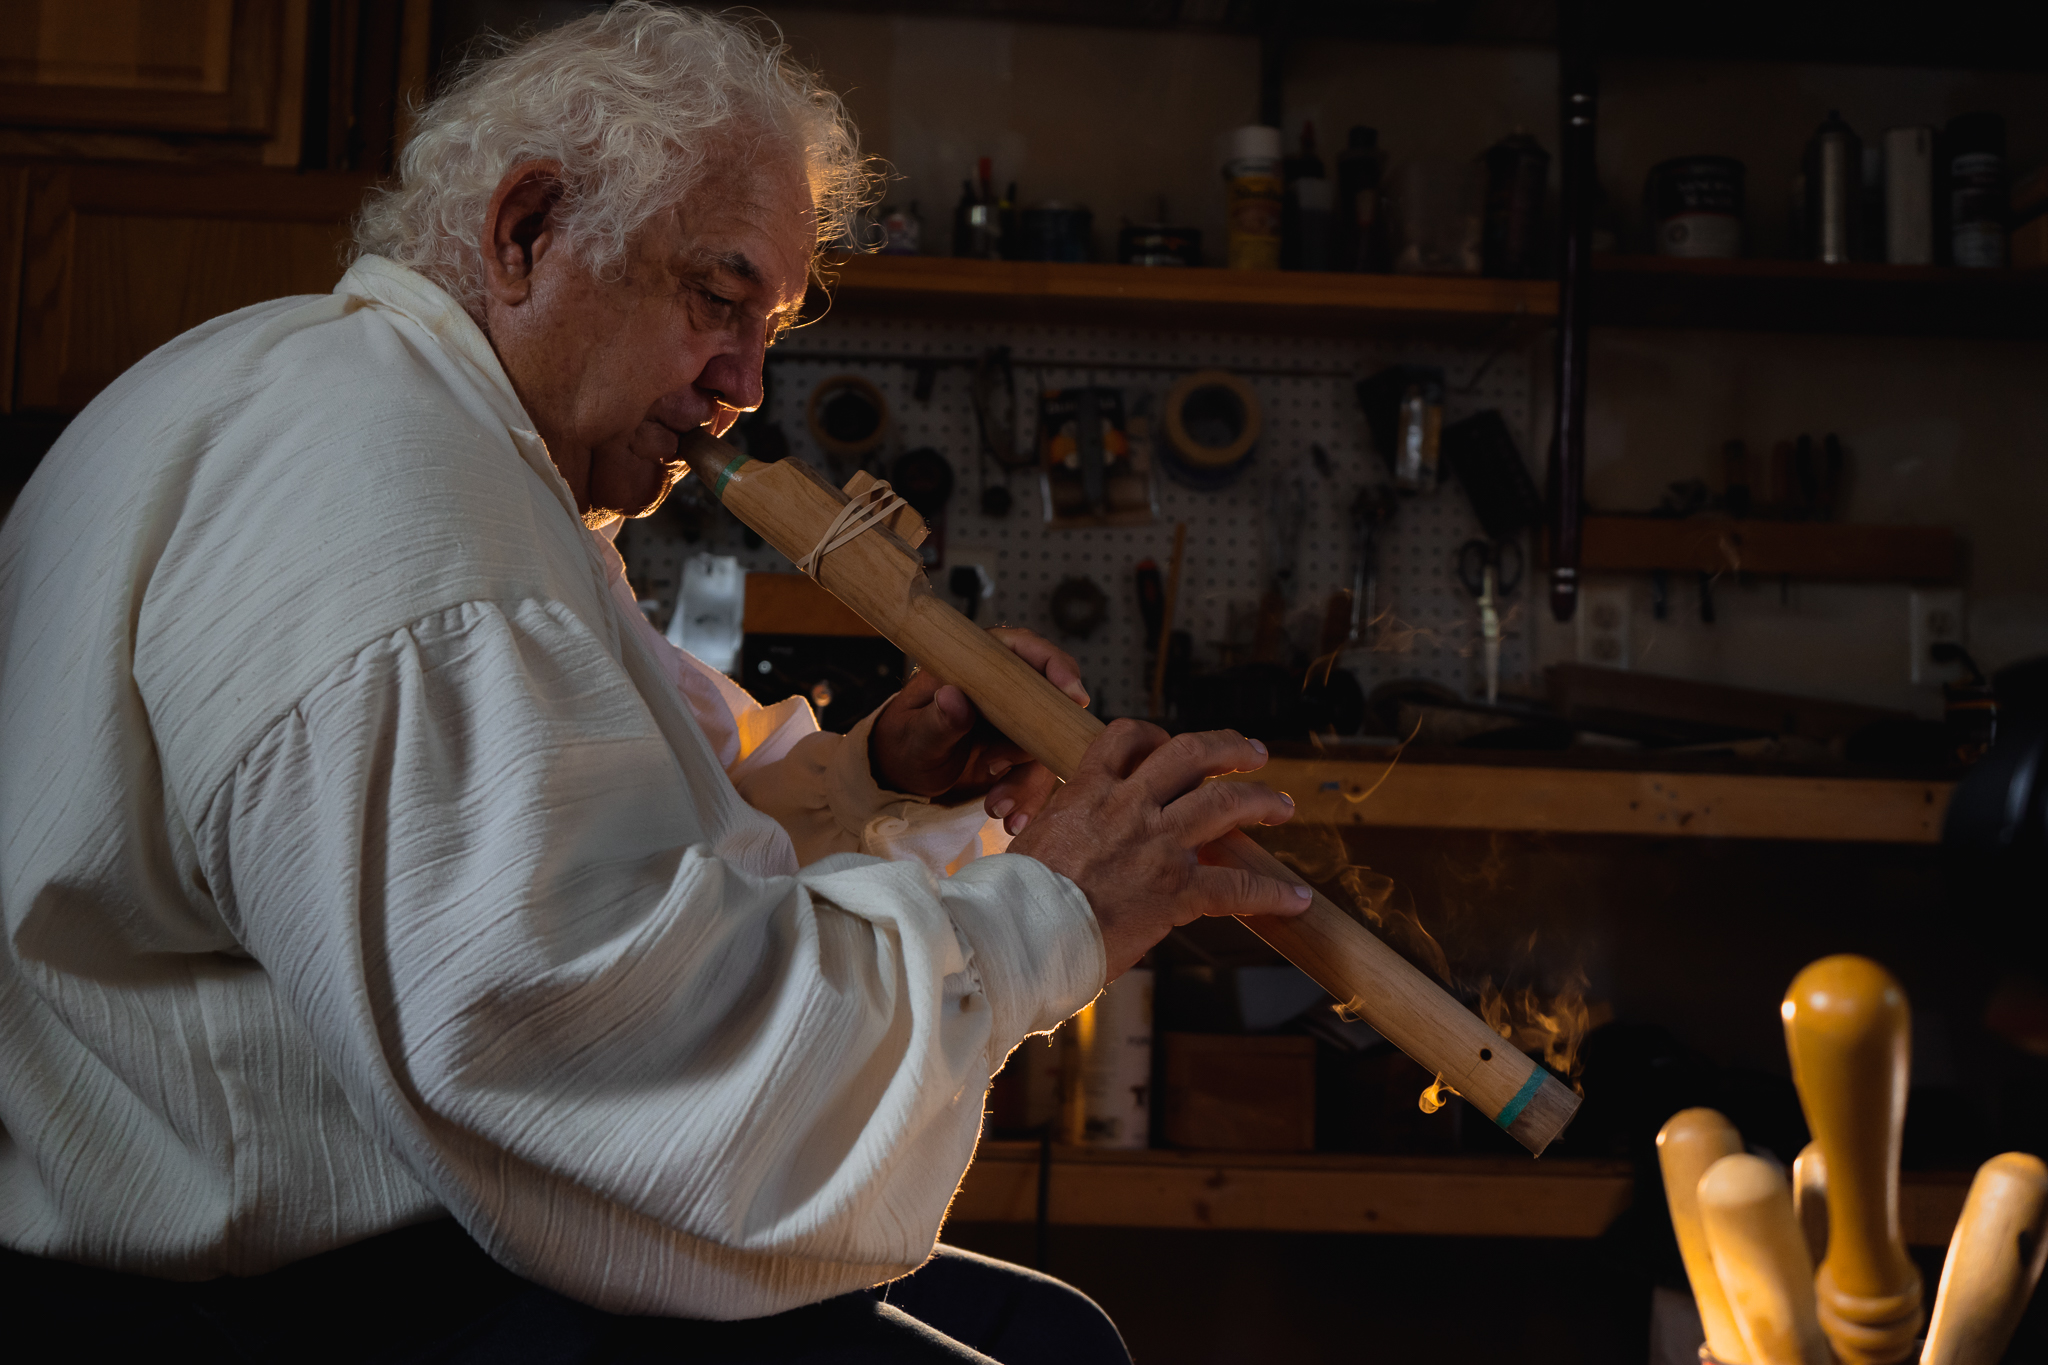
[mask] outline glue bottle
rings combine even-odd
[[[1223,172],[1226,185],[1227,265],[1239,269],[1279,269],[1282,242],[1283,182],[1282,138],[1279,129],[1258,124],[1238,128],[1229,135]]]

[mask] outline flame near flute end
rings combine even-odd
[[[1586,996],[1588,981],[1583,968],[1574,966],[1557,992],[1546,995],[1528,986],[1506,989],[1495,988],[1490,978],[1483,978],[1480,987],[1480,1014],[1490,1026],[1517,1049],[1537,1056],[1550,1070],[1565,1078],[1575,1092],[1583,1097],[1579,1051],[1590,1026],[1591,1013]]]
[[[1474,1001],[1483,1020],[1511,1046],[1534,1055],[1582,1096],[1580,1049],[1596,1015],[1588,1000],[1589,978],[1579,957],[1558,965],[1545,965],[1535,930],[1488,952],[1476,942],[1480,934],[1460,932],[1484,925],[1476,917],[1488,901],[1504,893],[1506,862],[1500,837],[1496,834],[1483,861],[1456,870],[1454,879],[1482,895],[1466,914],[1447,913],[1452,941],[1462,946],[1456,968],[1443,942],[1425,926],[1413,902],[1390,877],[1349,859],[1339,829],[1323,826],[1304,843],[1278,853],[1282,860],[1302,876],[1327,888],[1388,943],[1459,996]],[[1418,1101],[1424,1113],[1434,1113],[1455,1092],[1439,1075]],[[1341,1018],[1360,1019],[1365,1001],[1353,999],[1334,1006]],[[1498,977],[1483,962],[1506,965]]]

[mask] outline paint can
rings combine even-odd
[[[1741,255],[1744,211],[1744,164],[1726,156],[1700,155],[1668,159],[1652,168],[1645,184],[1645,208],[1653,230],[1657,255],[1695,258],[1732,258]]]

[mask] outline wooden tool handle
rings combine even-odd
[[[1905,1252],[1899,1219],[1899,1163],[1909,1075],[1910,1021],[1905,992],[1883,967],[1862,956],[1836,955],[1812,963],[1795,978],[1781,1006],[1792,1069],[1808,1124],[1825,1163],[1829,1230],[1827,1255],[1818,1272],[1817,1289],[1822,1323],[1845,1365],[1885,1365],[1908,1357],[1924,1318],[1921,1276]]]
[[[2048,1257],[2048,1167],[2034,1155],[2014,1152],[1994,1157],[1978,1169],[1949,1247],[1920,1365],[1994,1365],[2002,1358],[2042,1272],[2044,1257]]]
[[[1701,1220],[1718,1278],[1753,1365],[1833,1365],[1816,1309],[1813,1267],[1797,1223],[1787,1182],[1776,1166],[1758,1157],[1738,1153],[1723,1157],[1710,1166],[1696,1188]]]
[[[1299,917],[1245,917],[1242,921],[1340,1001],[1354,1001],[1368,1023],[1421,1066],[1443,1080],[1536,1155],[1569,1123],[1581,1099],[1321,893]],[[1072,775],[1104,726],[986,631],[976,626],[933,594],[913,551],[888,532],[875,528],[824,557],[817,581],[920,664],[961,689],[993,724],[1064,780]],[[795,562],[807,557],[847,500],[800,460],[754,463],[700,430],[683,440],[682,452],[694,472],[737,517]],[[1239,831],[1206,850],[1215,861],[1294,883],[1299,878]]]
[[[1659,1162],[1674,1231],[1705,1332],[1705,1343],[1712,1357],[1723,1365],[1748,1365],[1751,1359],[1714,1266],[1701,1220],[1698,1198],[1698,1185],[1705,1172],[1721,1158],[1745,1151],[1740,1133],[1715,1109],[1693,1108],[1674,1114],[1659,1132],[1656,1139]]]
[[[1811,1256],[1818,1265],[1825,1257],[1828,1244],[1828,1212],[1825,1159],[1817,1142],[1809,1142],[1795,1160],[1792,1170],[1792,1185],[1795,1210]]]

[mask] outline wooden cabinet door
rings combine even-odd
[[[360,176],[257,171],[193,173],[164,169],[73,166],[18,169],[25,208],[23,216],[14,410],[74,413],[129,366],[158,346],[203,321],[251,304],[289,295],[328,292],[340,276],[349,220],[371,182]]]
[[[0,123],[18,126],[126,129],[159,132],[268,137],[284,118],[297,127],[297,109],[284,107],[299,96],[305,29],[305,0],[10,0],[0,31]]]

